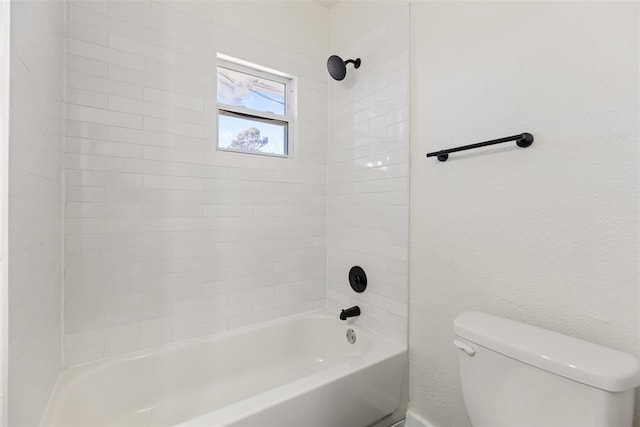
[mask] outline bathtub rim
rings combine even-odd
[[[100,365],[108,366],[121,362],[138,359],[205,343],[209,341],[214,341],[286,323],[302,318],[311,317],[333,319],[335,313],[325,308],[321,308],[252,324],[240,327],[164,344],[126,353],[114,355],[100,359],[77,364],[66,367],[62,370],[62,375],[68,371],[85,371],[92,367]],[[372,342],[386,342],[400,350],[407,350],[408,346],[399,343],[383,335],[357,323],[357,318],[351,318],[341,322],[345,325],[368,337],[375,338]],[[338,319],[337,313],[334,318]]]

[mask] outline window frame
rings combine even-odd
[[[289,75],[222,55],[218,53],[216,68],[216,80],[219,67],[284,84],[285,101],[284,108],[284,115],[261,111],[239,106],[226,104],[218,102],[216,90],[216,151],[257,155],[281,158],[290,158],[292,154],[292,146],[295,112],[295,78]],[[285,154],[281,154],[239,150],[220,146],[220,115],[237,118],[252,120],[281,126],[285,125],[284,140]]]

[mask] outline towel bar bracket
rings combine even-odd
[[[528,133],[523,133],[521,138],[517,140],[516,139],[516,144],[520,147],[524,148],[528,147],[532,144],[534,139],[532,134]]]

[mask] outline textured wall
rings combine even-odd
[[[71,2],[69,8],[67,74],[68,153],[66,159],[67,176],[65,310],[65,363],[69,365],[229,329],[326,305],[326,187],[327,91],[324,67],[326,47],[316,42],[319,27],[326,44],[328,12],[318,4],[308,3],[291,8],[285,3],[274,3],[269,24],[278,28],[271,42],[249,35],[257,30],[246,12],[260,10],[260,4],[244,3],[243,9],[225,21],[213,12],[227,3],[186,2],[179,5],[147,1]],[[297,76],[298,112],[291,158],[285,159],[216,151],[215,72],[217,51]],[[306,33],[283,35],[283,24],[303,11],[317,17]]]
[[[565,3],[443,2],[412,4],[412,146],[410,312],[411,409],[435,426],[468,426],[459,385],[456,351],[452,345],[452,321],[457,314],[466,310],[482,310],[537,325],[638,355],[638,249],[639,154],[638,139],[638,3],[570,2]],[[512,144],[454,155],[446,163],[424,158],[425,152],[523,132],[532,132],[536,139],[532,147],[520,150]]]
[[[10,143],[9,148],[9,237],[8,278],[9,283],[8,418],[9,425],[36,426],[45,407],[62,365],[61,337],[62,249],[62,206],[63,122],[64,2],[36,1],[13,1],[11,5]]]
[[[402,2],[357,3],[339,3],[331,10],[331,52],[346,59],[360,57],[363,63],[357,71],[349,64],[346,78],[342,81],[329,80],[328,229],[328,289],[329,307],[335,311],[357,304],[363,311],[357,321],[401,343],[406,343],[407,331],[408,256],[409,142],[408,128],[409,80],[409,7]],[[350,287],[347,278],[348,270],[355,265],[360,265],[366,271],[369,282],[366,292],[357,295]]]

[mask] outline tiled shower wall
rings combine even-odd
[[[8,425],[37,426],[62,367],[62,330],[61,307],[62,281],[63,127],[64,3],[50,1],[13,1],[11,5],[10,134],[9,150],[8,281],[9,340],[8,353]]]
[[[70,2],[68,6],[66,206],[66,228],[64,330],[65,365],[70,365],[229,329],[311,309],[326,304],[326,201],[327,79],[324,69],[325,53],[293,51],[178,11],[169,4],[148,1]],[[297,76],[298,116],[290,159],[216,152],[215,72],[217,51]]]
[[[362,64],[358,71],[348,64],[347,77],[342,82],[329,80],[328,229],[328,306],[335,310],[357,304],[363,313],[357,321],[403,344],[407,343],[409,182],[408,173],[409,127],[409,8],[407,4],[387,2],[374,3],[344,2],[333,7],[331,20],[332,52],[345,58],[361,58]],[[356,264],[363,267],[368,277],[368,287],[364,293],[357,294],[350,288],[347,278],[349,269]],[[358,29],[359,22],[366,23],[365,27]]]

